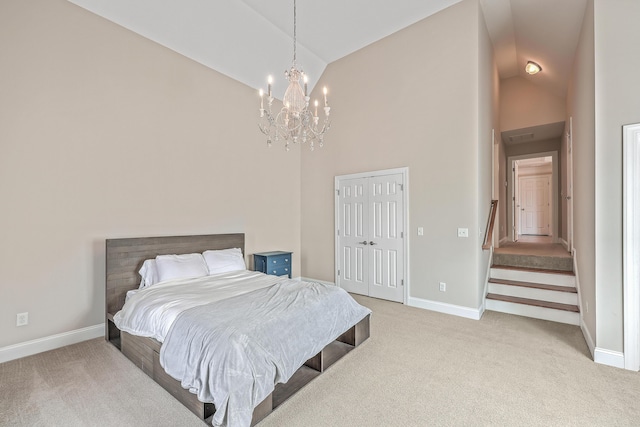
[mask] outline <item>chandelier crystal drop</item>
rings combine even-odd
[[[316,143],[322,148],[324,135],[330,127],[329,115],[330,109],[327,99],[327,87],[323,88],[324,105],[321,111],[324,113],[322,124],[318,115],[318,101],[315,99],[313,109],[309,108],[310,97],[308,95],[308,79],[302,70],[297,68],[296,59],[296,1],[294,0],[293,62],[291,68],[284,73],[289,83],[282,101],[283,107],[276,113],[272,112],[274,98],[272,94],[272,77],[268,76],[268,84],[266,96],[267,100],[267,109],[264,104],[265,92],[260,88],[260,119],[259,128],[267,138],[267,146],[271,146],[273,142],[284,141],[286,150],[290,151],[290,144],[307,143],[313,152]]]

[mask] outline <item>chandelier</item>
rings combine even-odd
[[[330,128],[329,114],[330,110],[327,100],[327,88],[323,87],[324,104],[323,108],[324,118],[321,126],[318,114],[318,100],[314,100],[314,110],[309,109],[308,78],[302,70],[297,68],[296,59],[296,1],[294,0],[293,62],[290,70],[284,72],[289,84],[282,101],[283,107],[276,113],[271,112],[274,99],[272,95],[272,87],[273,80],[271,76],[268,77],[268,87],[266,95],[267,101],[267,108],[265,109],[264,102],[265,92],[260,88],[260,119],[259,128],[267,138],[267,146],[271,146],[273,142],[284,141],[286,150],[290,151],[290,143],[309,143],[310,151],[314,151],[316,141],[321,148],[325,132]],[[304,88],[300,85],[302,80]]]

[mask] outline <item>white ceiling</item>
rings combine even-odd
[[[264,88],[267,74],[275,75],[274,93],[281,96],[285,89],[284,70],[291,66],[293,54],[293,0],[237,0],[233,1],[195,0],[168,1],[148,0],[68,0],[86,9],[254,88]],[[559,96],[564,98],[587,0],[479,0],[484,12],[501,78],[507,78],[519,75],[541,85]],[[310,87],[314,85],[328,64],[456,3],[461,0],[297,0],[297,62],[310,77]],[[534,77],[524,74],[524,66],[529,58],[539,63],[544,70]]]

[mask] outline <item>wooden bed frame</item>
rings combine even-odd
[[[204,251],[240,247],[244,254],[244,233],[231,234],[137,238],[106,239],[106,322],[105,339],[121,350],[123,354],[172,395],[200,418],[206,420],[214,414],[215,408],[213,404],[198,401],[197,396],[182,388],[180,382],[169,376],[160,365],[159,358],[161,343],[154,339],[135,336],[119,330],[113,322],[113,315],[123,307],[127,291],[138,288],[140,281],[138,272],[144,260],[164,254],[200,253]],[[299,369],[286,384],[277,384],[273,393],[255,408],[251,425],[255,425],[288,398],[338,360],[369,337],[369,315],[345,332]]]

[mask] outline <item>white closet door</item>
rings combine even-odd
[[[393,301],[402,302],[404,298],[403,280],[404,276],[404,204],[402,183],[403,177],[401,173],[363,178],[341,179],[339,187],[339,242],[338,246],[339,256],[339,283],[346,291]]]
[[[403,216],[402,187],[402,174],[369,178],[369,205],[370,209],[369,218],[369,243],[370,269],[369,296],[399,302],[403,301],[402,275],[403,255],[403,233],[402,220]]]
[[[340,181],[339,216],[340,243],[339,247],[340,255],[340,286],[349,292],[368,295],[368,267],[369,258],[366,250],[368,246],[368,203],[367,186],[368,178],[359,178],[357,179],[346,179]]]

